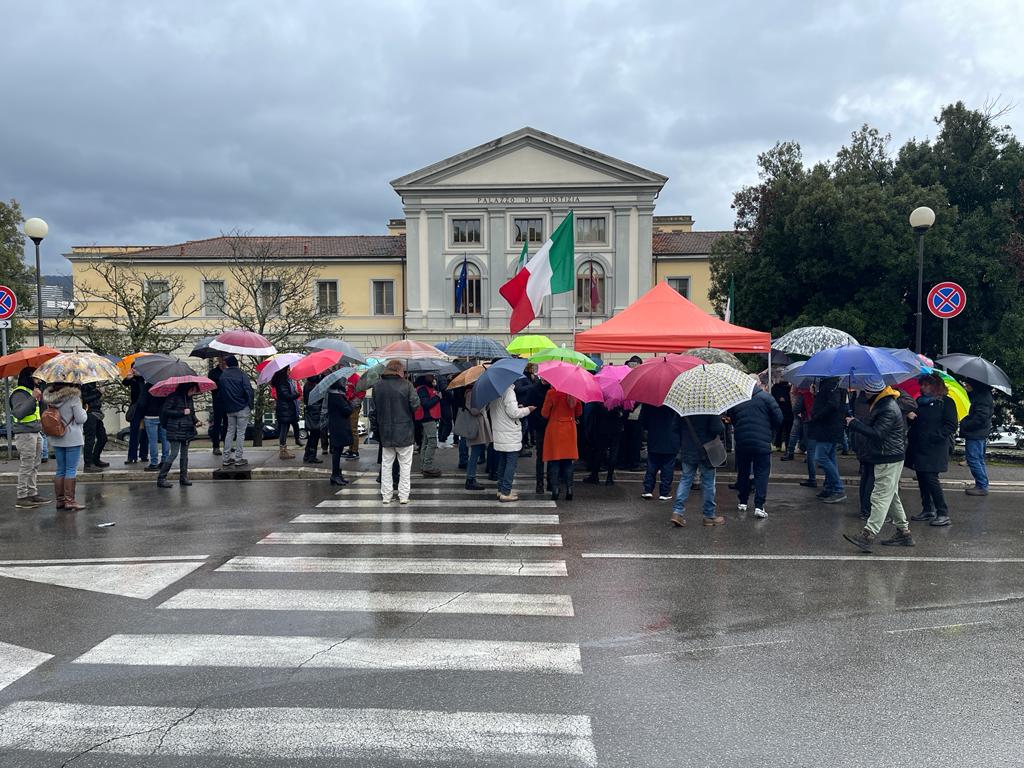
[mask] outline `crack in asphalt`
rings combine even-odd
[[[464,590],[451,598],[437,605],[430,608],[419,616],[400,632],[396,635],[396,639],[403,636],[410,631],[424,619],[433,612],[442,608],[454,602],[471,591],[469,590]]]
[[[352,639],[354,636],[348,636],[331,644],[327,647],[319,650],[303,661],[292,670],[291,675],[294,675],[318,657],[328,653]]]

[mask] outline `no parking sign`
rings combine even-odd
[[[946,281],[935,285],[928,294],[928,307],[932,314],[941,319],[948,320],[960,314],[966,308],[966,291],[958,284]]]

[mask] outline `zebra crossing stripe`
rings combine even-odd
[[[5,688],[33,670],[38,666],[53,658],[51,654],[11,644],[0,642],[0,690]]]
[[[343,612],[371,612],[514,615],[570,617],[574,616],[571,596],[560,594],[490,593],[458,592],[422,592],[342,590],[240,589],[186,589],[161,604],[160,609],[199,610],[304,611]]]
[[[442,507],[446,508],[461,507],[468,507],[477,508],[481,507],[522,508],[556,508],[557,504],[551,500],[527,499],[504,503],[499,502],[493,497],[481,497],[474,499],[417,499],[414,492],[409,501],[408,507]],[[339,507],[354,508],[380,508],[384,503],[379,496],[375,498],[341,499],[328,499],[317,504],[317,508],[335,508]]]
[[[290,522],[294,524],[319,523],[343,524],[363,522],[382,523],[421,523],[464,524],[559,525],[559,516],[544,514],[458,513],[420,513],[376,512],[358,513],[334,512],[321,514],[301,514]]]
[[[138,706],[112,706],[42,701],[21,701],[0,710],[0,749],[62,754],[88,752],[132,756],[229,757],[234,760],[355,759],[364,761],[413,760],[433,765],[449,761],[499,761],[506,766],[518,760],[535,760],[547,766],[595,766],[597,762],[589,716],[492,712],[449,712],[387,709],[255,708],[209,708]]]
[[[114,635],[76,659],[72,663],[164,667],[303,668],[335,668],[410,671],[471,671],[582,674],[579,645],[564,643],[405,638],[385,639],[298,636],[143,634],[139,635]]]
[[[270,557],[250,556],[240,556],[230,560],[216,570],[220,572],[271,573],[355,573],[378,574],[459,575],[483,575],[537,577],[567,577],[565,560],[539,560],[529,561],[502,559],[391,558]]]
[[[394,532],[271,532],[258,544],[306,544],[351,545],[451,546],[504,547],[562,547],[562,538],[558,534],[496,533],[442,533]]]

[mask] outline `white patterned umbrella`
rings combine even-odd
[[[750,399],[756,382],[750,375],[722,363],[715,363],[695,367],[680,374],[669,388],[664,404],[670,407],[682,417],[703,414],[719,415],[732,407]]]
[[[823,350],[854,344],[859,344],[857,340],[846,332],[826,326],[809,326],[794,329],[773,342],[772,349],[798,355],[810,357]]]

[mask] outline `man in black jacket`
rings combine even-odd
[[[886,385],[880,377],[868,377],[861,386],[869,399],[869,412],[865,420],[849,417],[845,420],[852,431],[866,438],[870,447],[868,457],[874,468],[874,486],[871,497],[871,513],[862,531],[857,535],[844,534],[844,538],[863,551],[869,553],[886,519],[890,513],[897,530],[894,536],[880,543],[889,546],[914,546],[908,522],[899,494],[899,480],[904,464],[907,444],[905,419],[898,403],[899,393]]]
[[[965,441],[966,462],[975,481],[975,486],[966,489],[966,494],[972,496],[987,496],[989,483],[985,458],[985,451],[987,439],[991,430],[994,407],[991,387],[970,379],[964,379],[964,386],[968,393],[971,403],[969,413],[961,422],[959,428],[960,435]]]
[[[824,490],[817,497],[826,503],[839,503],[847,499],[838,469],[836,457],[836,444],[842,441],[844,412],[841,393],[838,388],[839,378],[829,378],[822,381],[815,396],[808,429],[808,438],[814,442],[814,456],[808,458],[821,468],[825,476]]]
[[[83,405],[87,413],[87,420],[83,428],[84,440],[83,458],[85,472],[98,472],[109,467],[109,463],[102,461],[101,454],[107,442],[107,435],[103,421],[102,400],[102,393],[96,384],[84,384],[82,388],[82,397]]]
[[[784,420],[783,412],[773,397],[757,385],[750,399],[729,410],[729,418],[733,426],[737,475],[738,507],[740,511],[747,511],[750,491],[750,475],[752,470],[754,474],[754,516],[762,519],[768,517],[765,505],[771,465],[772,440]]]
[[[227,415],[220,385],[220,377],[227,366],[222,357],[209,370],[207,376],[218,385],[211,393],[212,413],[208,433],[212,446],[212,455],[217,456],[222,455],[221,447],[221,441],[226,438],[227,428]]]

